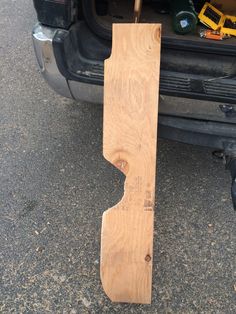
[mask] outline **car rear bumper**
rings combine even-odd
[[[170,95],[163,95],[160,100],[159,117],[159,135],[164,138],[170,139],[187,143],[200,145],[223,149],[229,143],[236,143],[236,137],[236,109],[233,104],[223,103],[226,108],[231,108],[232,115],[226,113],[227,110],[222,110],[222,103],[204,100],[199,100],[169,96]],[[32,34],[36,57],[42,74],[47,83],[58,93],[63,96],[84,102],[99,104],[103,102],[103,83],[97,84],[93,83],[94,79],[92,72],[80,71],[81,78],[74,79],[70,74],[65,75],[63,69],[63,59],[65,56],[58,56],[58,49],[55,51],[54,39],[56,38],[56,44],[60,43],[68,33],[68,31],[46,27],[38,23],[34,28]],[[103,79],[103,73],[101,73],[101,61],[98,67],[97,77],[102,81]],[[62,61],[58,63],[60,57]]]
[[[71,95],[67,81],[59,71],[55,58],[52,45],[53,38],[57,30],[52,28],[42,26],[38,22],[33,29],[32,34],[34,48],[40,71],[42,75],[49,85],[58,93],[63,96],[71,98]]]
[[[72,98],[76,100],[92,103],[102,103],[103,95],[103,90],[102,86],[76,81],[69,80],[64,77],[59,70],[55,57],[53,46],[53,39],[55,35],[61,29],[56,29],[44,26],[39,23],[33,28],[32,35],[34,48],[37,61],[42,75],[51,88],[61,95],[68,98]]]

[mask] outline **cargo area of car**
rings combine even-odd
[[[85,7],[95,7],[89,11],[89,8],[86,16],[89,24],[92,24],[92,28],[98,36],[107,39],[111,38],[112,23],[128,23],[133,22],[134,13],[133,12],[134,1],[130,0],[121,0],[117,1],[111,0],[103,1],[105,0],[88,0],[83,2]],[[160,1],[144,0],[140,20],[141,23],[162,23],[162,37],[183,42],[187,45],[188,41],[196,43],[196,49],[198,44],[212,44],[212,40],[206,39],[200,37],[200,32],[202,29],[206,29],[206,26],[199,22],[195,31],[184,35],[180,35],[174,32],[172,25],[172,17],[170,12],[168,12],[168,7],[162,4],[169,1]],[[236,45],[236,37],[233,36],[223,40],[214,40],[214,45],[221,47]],[[196,12],[199,13],[203,5],[207,1],[195,1],[196,5],[195,6]]]
[[[211,40],[199,37],[199,29],[205,26],[198,23],[196,31],[185,35],[176,34],[173,30],[171,21],[172,17],[169,13],[162,14],[156,6],[158,2],[148,1],[144,1],[140,22],[147,23],[162,23],[162,44],[161,69],[160,92],[164,95],[184,97],[195,99],[228,103],[235,103],[236,95],[236,37],[228,38],[224,40]],[[103,72],[104,60],[110,56],[112,43],[112,23],[124,23],[133,21],[133,6],[134,2],[131,0],[108,1],[100,0],[83,0],[83,14],[68,30],[56,32],[53,42],[55,55],[60,71],[68,80],[77,81],[98,85],[103,85]]]

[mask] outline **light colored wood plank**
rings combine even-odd
[[[159,91],[160,47],[160,38],[161,28],[160,24],[113,24],[113,40],[111,57],[105,61],[104,108],[104,126],[103,151],[104,157],[126,175],[123,198],[118,204],[103,213],[101,237],[101,279],[104,290],[111,300],[116,302],[151,303],[153,249],[153,227],[155,196],[155,179],[158,105]]]

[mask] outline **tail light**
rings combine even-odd
[[[75,0],[33,0],[39,22],[46,25],[53,27],[57,27],[67,29],[72,23],[74,19],[75,15]]]

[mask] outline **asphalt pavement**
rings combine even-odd
[[[65,314],[92,313],[236,313],[236,239],[235,234],[236,214],[233,210],[230,197],[230,178],[221,161],[213,158],[209,149],[159,140],[154,252],[153,295],[152,305],[114,304],[104,295],[99,278],[99,256],[101,219],[103,211],[118,201],[123,193],[123,176],[102,158],[102,106],[77,103],[59,96],[50,89],[41,77],[37,67],[31,40],[31,30],[36,20],[31,0],[1,0],[0,13],[0,275],[0,313],[61,313]]]

